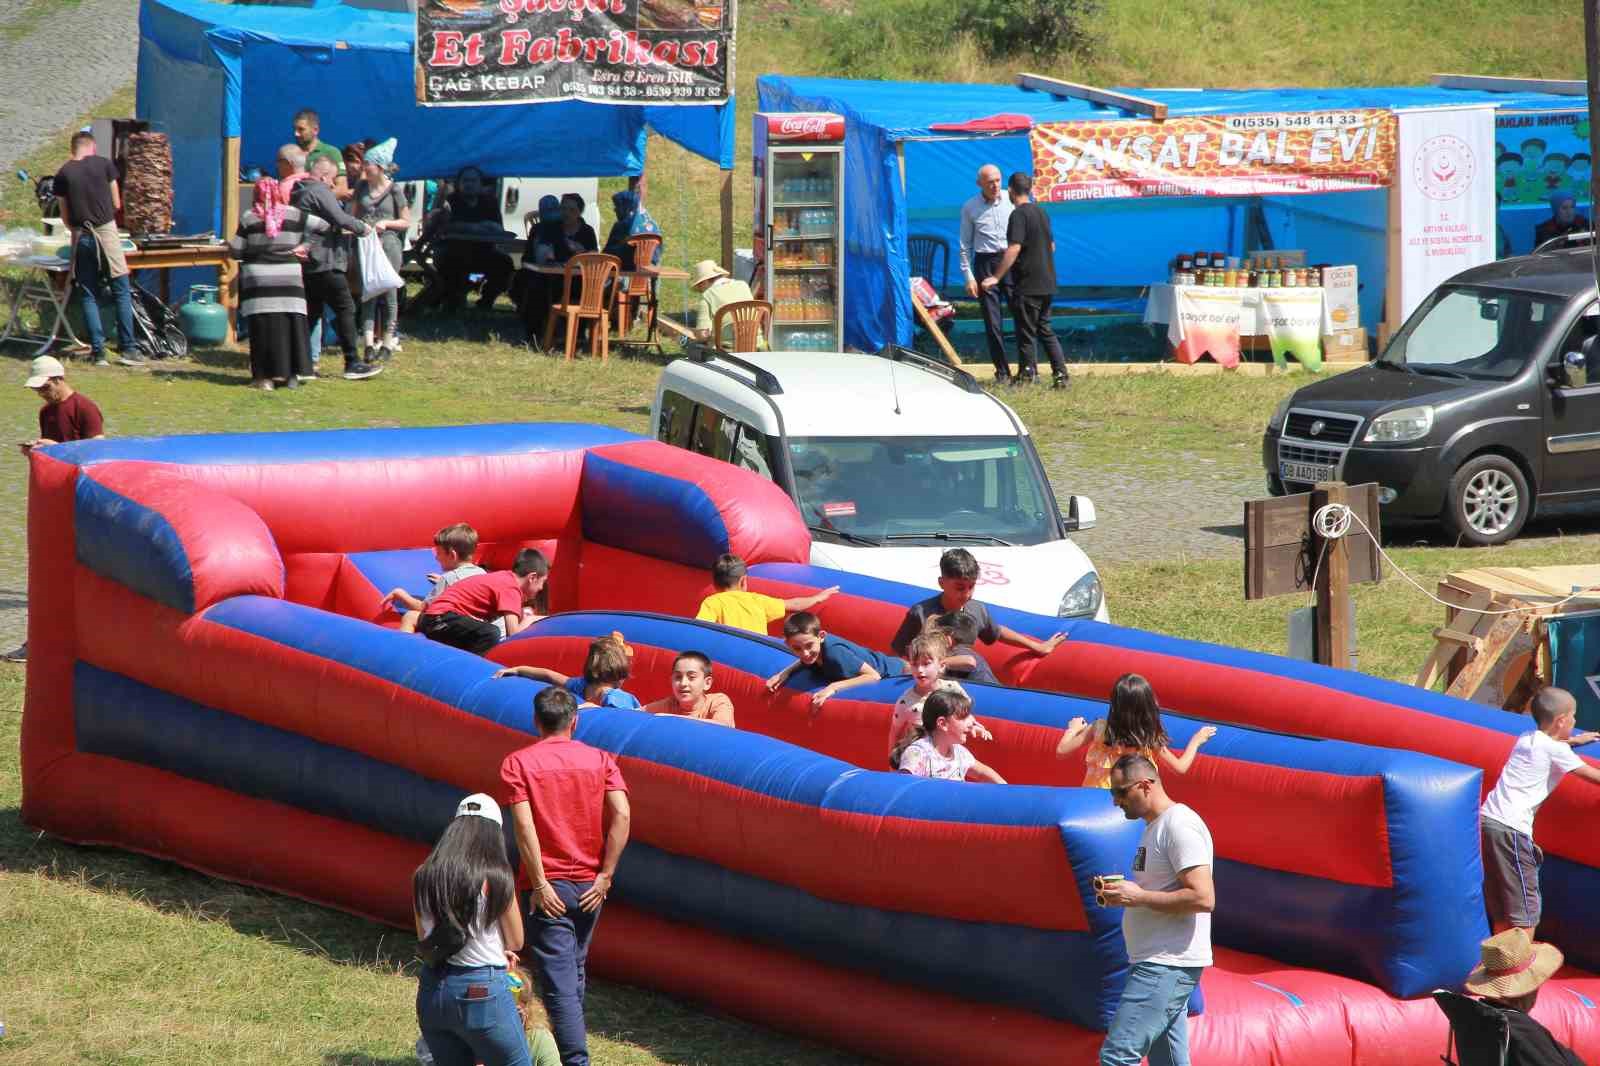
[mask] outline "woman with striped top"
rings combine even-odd
[[[305,294],[301,265],[307,254],[306,236],[326,231],[328,223],[287,204],[274,179],[263,179],[255,185],[254,207],[240,219],[236,234],[228,241],[232,255],[241,262],[239,317],[247,319],[253,387],[271,391],[276,381],[291,389],[315,376],[309,357]]]

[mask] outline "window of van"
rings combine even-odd
[[[684,449],[689,447],[694,407],[694,402],[681,394],[669,390],[662,393],[657,431],[657,439]]]
[[[1385,363],[1402,365],[1415,373],[1480,380],[1508,380],[1520,373],[1532,356],[1543,348],[1549,331],[1566,303],[1558,297],[1515,291],[1459,286],[1441,288],[1423,313],[1410,319],[1382,357]]]

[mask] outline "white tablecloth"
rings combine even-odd
[[[1222,287],[1201,287],[1209,294],[1237,294],[1240,300],[1240,336],[1263,336],[1267,334],[1266,322],[1260,320],[1261,294],[1275,292],[1302,293],[1308,290],[1296,287],[1277,289]],[[1173,320],[1175,304],[1174,285],[1163,283],[1149,286],[1147,303],[1143,320],[1147,324],[1168,324]],[[1325,291],[1322,297],[1323,334],[1334,333],[1335,329]]]

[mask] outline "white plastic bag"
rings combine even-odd
[[[374,231],[359,237],[357,242],[361,271],[361,298],[367,300],[400,289],[404,283],[385,253],[380,236]]]

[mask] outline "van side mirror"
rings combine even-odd
[[[1569,387],[1569,379],[1565,362],[1566,356],[1562,353],[1557,353],[1550,358],[1546,366],[1546,380],[1549,387],[1558,389]]]
[[[1068,501],[1068,511],[1064,524],[1068,532],[1076,532],[1091,529],[1096,525],[1096,511],[1090,498],[1086,496],[1072,495]]]

